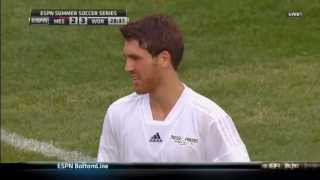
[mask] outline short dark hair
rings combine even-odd
[[[163,15],[151,15],[145,17],[142,19],[132,22],[131,22],[126,25],[121,27],[120,30],[125,40],[129,40],[133,39],[138,41],[141,48],[146,49],[153,57],[156,56],[163,51],[166,50],[170,53],[171,57],[171,63],[175,70],[177,70],[178,66],[181,62],[184,50],[183,36],[178,26],[171,17]]]

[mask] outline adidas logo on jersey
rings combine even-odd
[[[158,132],[152,136],[149,141],[150,142],[162,142],[162,140]]]

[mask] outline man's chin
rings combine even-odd
[[[140,94],[140,95],[148,93],[148,91],[144,89],[136,87],[134,87],[134,91],[138,94]]]
[[[134,89],[135,92],[140,95],[148,93],[145,91]]]

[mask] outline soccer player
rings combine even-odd
[[[177,70],[183,55],[184,48],[183,37],[176,23],[169,16],[152,15],[128,24],[120,28],[124,40],[123,54],[125,61],[125,70],[131,76],[133,87],[135,92],[116,101],[110,105],[105,115],[97,160],[101,162],[241,162],[249,161],[249,157],[245,146],[241,139],[231,118],[214,102],[196,92],[179,80]]]

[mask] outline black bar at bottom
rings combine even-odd
[[[16,178],[18,177],[25,179],[29,178],[64,179],[139,179],[143,178],[162,179],[190,179],[194,180],[211,179],[215,180],[220,179],[230,180],[239,179],[251,180],[252,179],[272,179],[276,178],[285,179],[301,179],[305,180],[314,179],[320,180],[320,172],[319,163],[315,163],[310,166],[312,168],[290,168],[290,163],[285,166],[280,163],[279,169],[276,163],[231,163],[193,164],[142,164],[138,163],[128,164],[115,164],[93,163],[75,163],[63,162],[61,163],[26,163],[0,164],[0,172],[1,176]],[[308,167],[306,163],[300,163],[301,167]],[[271,169],[265,165],[270,165]],[[282,166],[288,169],[281,168]]]

